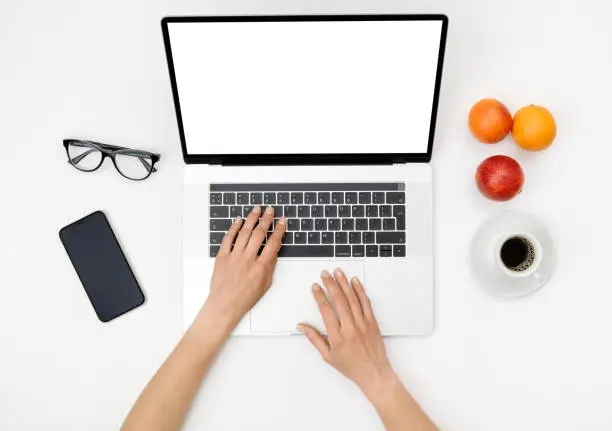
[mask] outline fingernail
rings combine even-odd
[[[270,206],[268,206],[265,211],[268,214],[273,214],[273,212],[274,212],[272,207]]]
[[[303,325],[297,325],[296,328],[296,330],[302,334],[306,333],[305,332],[303,327],[301,326]]]
[[[257,214],[261,211],[261,207],[258,205],[254,207],[252,211],[253,213]]]
[[[331,277],[331,275],[327,270],[323,270],[321,275],[323,276],[321,277]]]
[[[311,288],[313,292],[317,292],[319,289],[319,287],[316,283],[312,285]]]
[[[354,276],[351,278],[352,279],[350,280],[358,283],[360,282],[358,278],[359,277]]]
[[[277,223],[284,225],[286,224],[286,218],[287,217],[283,216],[279,219],[279,222]]]
[[[242,219],[242,217],[241,216],[237,216],[234,220],[234,223],[237,223],[241,221]]]
[[[336,268],[334,271],[336,274],[343,275],[343,271],[339,268]]]

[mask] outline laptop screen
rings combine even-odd
[[[166,44],[174,74],[175,101],[182,120],[182,136],[185,155],[314,154],[427,154],[435,115],[439,63],[443,42],[443,19],[354,20],[330,21],[310,20],[302,21],[167,21]]]

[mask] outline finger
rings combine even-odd
[[[306,336],[311,343],[318,351],[323,359],[328,363],[330,359],[330,347],[327,341],[323,337],[315,328],[307,324],[301,323],[296,327],[300,332]]]
[[[361,306],[358,298],[354,290],[343,271],[338,267],[334,272],[334,277],[344,293],[348,303],[350,311],[355,320],[363,320],[363,314]]]
[[[352,323],[353,319],[351,315],[347,299],[344,293],[336,281],[329,272],[323,271],[321,278],[326,288],[329,293],[334,307],[338,315],[340,326],[348,325]]]
[[[265,211],[259,223],[252,233],[245,250],[245,254],[249,256],[257,256],[258,253],[266,237],[268,230],[270,226],[273,221],[273,217],[274,211],[272,207],[268,206]]]
[[[242,225],[243,219],[239,216],[234,219],[234,220],[229,230],[224,237],[219,251],[218,256],[226,255],[230,253],[232,249],[232,245]]]
[[[244,222],[242,227],[238,235],[236,242],[234,246],[234,252],[243,252],[248,243],[253,229],[256,225],[258,223],[259,215],[261,212],[261,206],[255,206],[248,216]]]
[[[320,285],[319,286],[316,282],[312,287],[313,296],[319,309],[325,327],[329,338],[338,335],[339,325],[338,318],[332,306]]]
[[[286,229],[286,217],[283,216],[274,226],[274,231],[268,239],[267,243],[260,257],[264,262],[274,263],[282,244],[282,239],[285,233]]]
[[[363,314],[366,319],[371,322],[376,322],[376,321],[369,297],[367,295],[363,286],[357,277],[353,277],[351,280],[351,284],[359,300]]]

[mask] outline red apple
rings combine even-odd
[[[476,182],[481,193],[488,198],[497,201],[506,201],[511,199],[517,195],[522,189],[524,182],[524,174],[522,169],[518,162],[510,157],[502,155],[497,155],[485,159],[478,167],[476,173]]]

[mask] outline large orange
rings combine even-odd
[[[486,143],[494,143],[500,141],[509,133],[512,128],[512,117],[505,105],[494,99],[482,99],[473,106],[469,114],[469,126],[472,133],[479,141]]]
[[[536,151],[542,150],[551,145],[556,135],[556,124],[553,116],[547,109],[541,106],[530,105],[522,108],[515,114],[512,131],[512,135],[516,143],[525,150]]]

